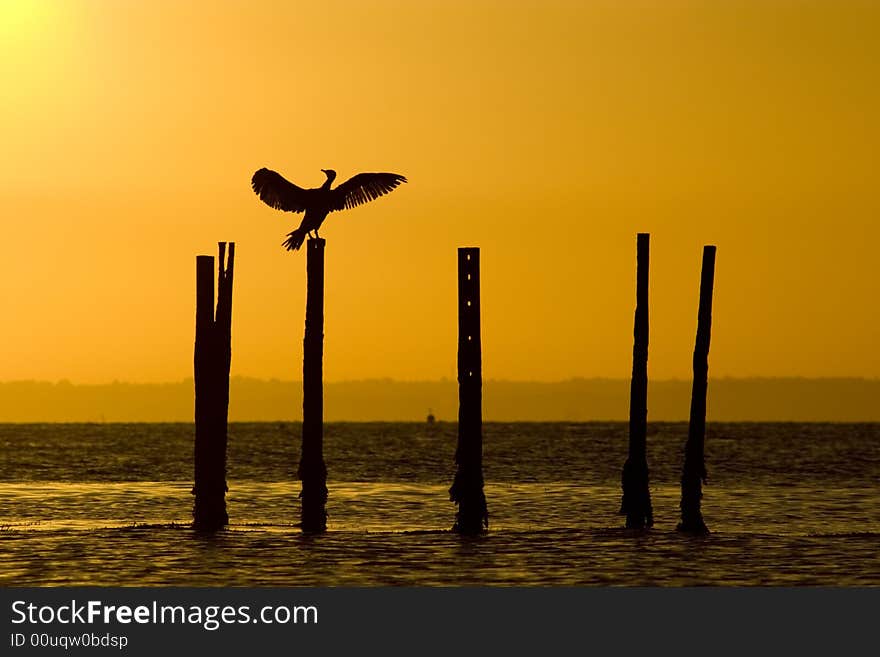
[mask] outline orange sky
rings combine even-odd
[[[711,376],[880,376],[880,278],[876,264],[878,200],[880,3],[853,0],[720,2],[572,1],[273,2],[157,0],[142,2],[0,0],[0,213],[5,231],[0,262],[0,380],[66,378],[76,382],[176,380],[192,374],[195,254],[215,252],[219,238],[237,241],[232,374],[289,379],[300,378],[305,279],[304,253],[286,253],[279,244],[300,218],[264,207],[248,188],[252,171],[267,165],[304,187],[322,183],[321,168],[335,168],[343,180],[359,171],[394,170],[411,182],[368,206],[330,216],[322,231],[327,244],[325,377],[329,380],[369,378],[430,379],[455,376],[456,246],[482,247],[484,374],[490,378],[553,380],[577,376],[628,377],[631,365],[636,232],[652,232],[650,377],[690,376],[702,244],[718,244]]]

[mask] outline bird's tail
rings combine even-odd
[[[287,250],[299,250],[306,237],[306,232],[303,228],[299,228],[288,234],[288,238],[283,243]]]

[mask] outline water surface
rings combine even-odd
[[[192,424],[90,424],[0,425],[0,583],[7,585],[368,585],[383,584],[428,585],[501,584],[505,585],[880,584],[880,424],[718,424],[709,426],[706,446],[709,483],[705,490],[704,515],[713,533],[706,538],[677,535],[680,458],[687,430],[686,424],[650,425],[649,456],[656,527],[647,533],[621,530],[619,473],[626,454],[626,423],[527,423],[486,425],[484,458],[491,531],[485,536],[464,539],[448,532],[456,512],[447,495],[454,471],[455,424],[333,423],[325,428],[325,454],[329,473],[328,534],[305,537],[297,530],[299,483],[294,479],[299,447],[299,424],[231,424],[228,468],[230,529],[211,536],[191,531]]]

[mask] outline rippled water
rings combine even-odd
[[[678,481],[686,424],[652,424],[648,442],[656,527],[647,533],[621,530],[619,475],[626,453],[627,427],[624,423],[556,424],[486,424],[484,457],[491,530],[485,537],[463,538],[447,532],[456,512],[446,493],[454,471],[455,424],[342,424],[325,427],[325,453],[329,475],[329,533],[307,538],[297,531],[299,483],[294,480],[299,447],[298,424],[232,424],[230,430],[228,505],[232,526],[211,537],[190,530],[192,426],[183,424],[0,425],[0,584],[244,585],[439,584],[843,584],[880,584],[880,425],[710,424],[706,445],[709,486],[705,489],[704,516],[713,533],[700,539],[676,534]]]

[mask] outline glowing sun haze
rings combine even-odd
[[[691,368],[702,244],[718,244],[711,376],[879,376],[877,251],[880,172],[879,2],[756,0],[752,2],[542,1],[311,2],[167,1],[139,2],[0,0],[0,210],[4,231],[0,269],[0,380],[169,381],[192,375],[195,255],[215,252],[218,239],[237,242],[233,321],[233,375],[299,379],[304,315],[305,253],[286,253],[279,244],[301,218],[260,204],[248,185],[253,171],[266,165],[302,186],[319,186],[322,168],[335,168],[341,181],[360,171],[392,171],[408,176],[409,184],[365,206],[330,216],[321,231],[327,242],[325,377],[330,380],[388,377],[407,380],[455,377],[456,246],[481,246],[485,377],[552,381],[576,376],[627,377],[631,366],[636,232],[652,233],[650,377],[688,377]]]

